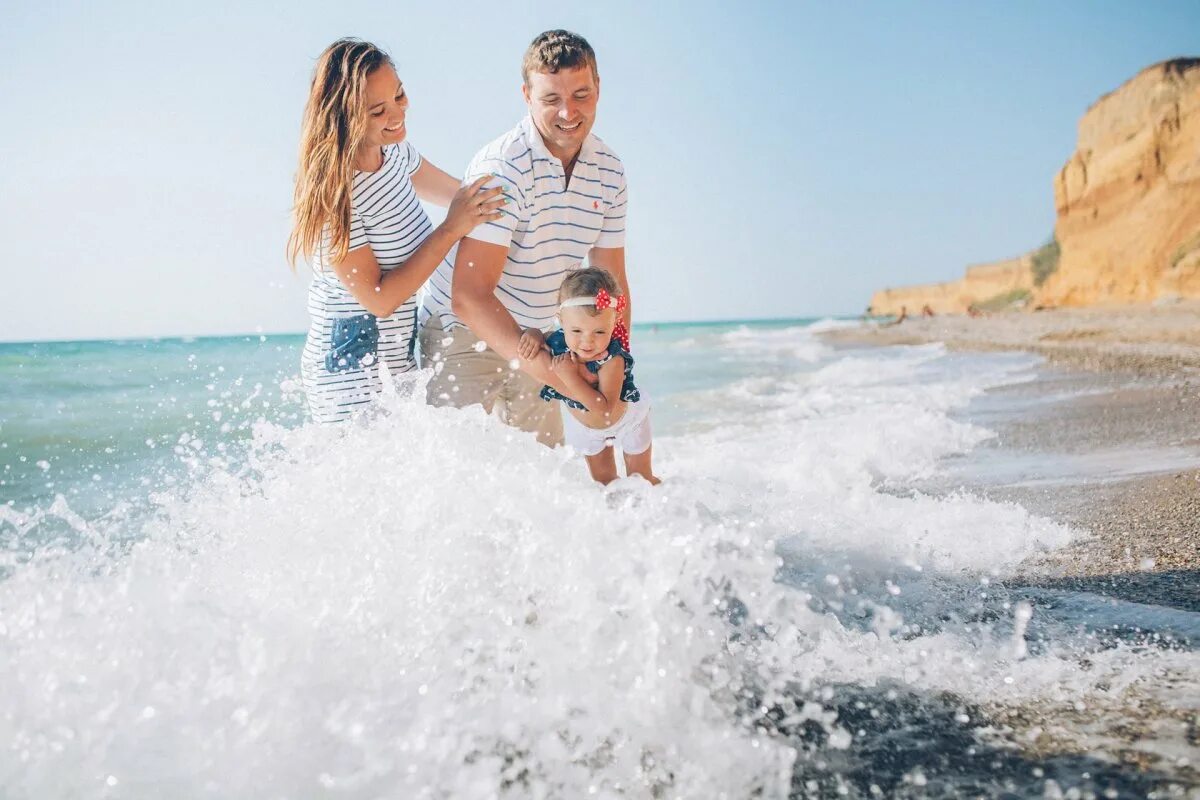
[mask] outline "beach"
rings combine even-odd
[[[1050,309],[1042,311],[997,313],[976,317],[960,315],[917,316],[917,309],[901,324],[872,323],[825,334],[833,342],[867,344],[875,346],[941,342],[951,348],[975,350],[1020,350],[1042,354],[1052,363],[1145,376],[1200,381],[1200,300],[1181,300],[1153,305]]]
[[[1009,588],[1034,587],[1133,604],[1130,624],[1178,611],[1200,613],[1200,315],[1200,303],[1184,302],[1161,306],[1000,313],[982,317],[950,316],[908,319],[897,325],[869,324],[826,332],[824,339],[846,347],[919,346],[935,342],[962,352],[1021,351],[1046,358],[1040,381],[990,390],[1018,397],[1019,413],[989,418],[988,425],[998,435],[973,455],[992,465],[985,479],[978,470],[964,477],[973,490],[999,502],[1009,501],[1080,532],[1069,545],[1025,559],[1005,582]],[[997,709],[996,716],[1027,735],[1026,752],[1082,753],[1076,742],[1081,731],[1104,732],[1115,744],[1114,757],[1142,769],[1160,762],[1171,738],[1184,749],[1200,747],[1200,721],[1194,698],[1189,708],[1171,710],[1144,696],[1133,702],[1140,714],[1109,714],[1094,705],[1081,715],[1068,702],[1051,706]],[[922,489],[945,494],[962,488],[964,475],[952,473],[922,484]],[[1195,763],[1182,769],[1192,783],[1200,780]],[[1162,737],[1163,730],[1174,727],[1175,737]]]
[[[295,383],[300,336],[0,345],[0,493],[0,681],[12,688],[0,707],[0,781],[6,796],[462,796],[570,796],[789,797],[1136,796],[1193,797],[1200,788],[1196,726],[1200,635],[1189,489],[1199,462],[1185,375],[1081,369],[1021,351],[960,349],[932,341],[883,342],[848,320],[780,320],[635,328],[639,384],[654,398],[655,456],[665,482],[654,489],[635,479],[600,489],[572,453],[547,450],[480,413],[426,407],[418,374],[396,385],[377,410],[343,427],[306,426]]]
[[[873,324],[828,332],[825,339],[845,344],[878,346],[942,342],[950,349],[983,351],[1016,350],[1041,354],[1054,369],[1045,391],[1072,394],[1072,399],[1007,422],[998,429],[998,441],[1005,448],[1029,454],[1092,455],[1093,482],[1043,481],[1041,485],[996,488],[990,492],[1089,532],[1092,536],[1027,567],[1062,585],[1090,586],[1093,590],[1143,602],[1156,602],[1196,610],[1200,605],[1200,475],[1184,453],[1200,449],[1200,302],[1188,301],[1156,306],[1001,313],[983,317],[947,316],[908,319],[897,325]],[[1103,463],[1104,452],[1129,453],[1118,463]]]
[[[1059,569],[1062,581],[1083,582],[1124,596],[1141,597],[1141,589],[1195,610],[1200,594],[1200,472],[1172,459],[1172,451],[1200,448],[1200,302],[1188,301],[1153,307],[1062,309],[1042,312],[993,314],[978,319],[956,315],[909,319],[898,325],[871,325],[827,332],[827,341],[873,345],[941,342],[956,350],[1024,350],[1044,356],[1054,369],[1045,391],[1068,392],[1074,398],[1005,424],[998,433],[1005,448],[1028,453],[1098,453],[1121,450],[1134,453],[1135,463],[1112,464],[1098,472],[1100,482],[1005,489],[996,493],[1092,533],[1093,537],[1045,560],[1038,569]]]

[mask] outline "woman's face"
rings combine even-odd
[[[381,147],[402,142],[406,135],[405,117],[409,102],[407,95],[393,67],[387,63],[369,74],[366,83],[366,106],[367,132],[363,147]]]

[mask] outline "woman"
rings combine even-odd
[[[406,139],[405,115],[410,102],[387,54],[370,43],[344,38],[329,46],[318,60],[304,116],[295,193],[294,225],[287,250],[292,263],[301,253],[312,260],[313,274],[308,303],[311,322],[301,360],[302,378],[312,418],[319,422],[339,422],[370,403],[382,386],[382,371],[393,374],[414,370],[413,347],[416,305],[413,297],[455,243],[478,223],[499,218],[501,188],[482,189],[487,176],[461,189],[457,180],[423,159]],[[445,221],[434,229],[418,199],[449,207]]]

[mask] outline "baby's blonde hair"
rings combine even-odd
[[[615,299],[621,292],[619,285],[609,272],[600,268],[590,267],[573,271],[562,282],[559,293],[559,300],[560,304],[570,299],[582,297],[593,297],[603,288]],[[581,306],[586,309],[594,316],[598,314],[599,310],[593,307]]]

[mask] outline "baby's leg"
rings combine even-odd
[[[648,446],[644,452],[636,454],[623,454],[627,475],[639,475],[653,485],[657,485],[662,482],[653,474],[651,464],[651,457],[652,447]]]
[[[615,461],[614,451],[612,447],[604,447],[597,455],[584,456],[592,478],[596,481],[607,485],[619,477]]]

